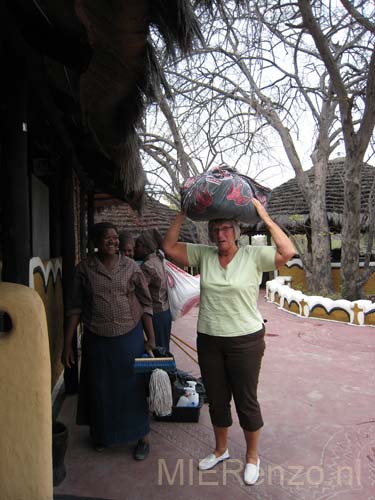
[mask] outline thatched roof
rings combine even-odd
[[[195,41],[202,39],[198,19],[193,10],[195,5],[211,8],[225,0],[151,0],[37,0],[6,0],[0,8],[3,34],[27,54],[30,46],[34,52],[29,65],[40,100],[36,106],[42,112],[47,110],[48,125],[54,127],[67,152],[74,152],[74,163],[81,165],[97,190],[108,191],[127,200],[134,206],[140,205],[144,190],[145,178],[140,159],[138,133],[145,107],[162,85],[168,91],[150,34],[151,29],[156,30],[164,42],[165,53],[172,57],[176,49],[187,54]]]
[[[304,232],[306,225],[309,225],[309,211],[298,186],[296,177],[273,189],[268,205],[268,212],[275,221],[292,232]],[[326,187],[326,199],[328,220],[331,230],[339,232],[342,224],[342,219],[344,199],[344,158],[339,158],[329,162],[328,173]],[[375,181],[375,167],[365,164],[362,166],[361,187],[361,230],[365,231],[368,227],[368,203],[371,187]],[[314,167],[306,172],[310,180],[314,178]]]
[[[128,204],[117,200],[106,201],[105,196],[97,196],[95,200],[95,205],[94,222],[110,222],[116,225],[119,231],[130,231],[136,238],[143,230],[157,228],[163,236],[178,212],[148,196],[145,197],[145,206],[141,215]],[[181,228],[180,237],[180,241],[191,242],[198,242],[196,227],[190,220],[186,220]]]

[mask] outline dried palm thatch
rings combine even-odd
[[[223,0],[6,0],[7,7],[13,14],[22,36],[45,59],[46,92],[50,86],[54,92],[54,102],[49,103],[52,117],[61,112],[60,132],[64,126],[68,132],[65,146],[67,150],[73,150],[96,187],[105,180],[105,186],[129,201],[134,206],[140,206],[144,190],[145,178],[140,159],[138,133],[145,107],[163,87],[168,95],[168,87],[153,43],[164,44],[163,61],[166,56],[174,57],[177,50],[186,54],[192,47],[195,41],[203,43],[198,19],[194,9],[198,7],[212,10],[224,4]],[[151,32],[160,34],[156,43],[152,41]],[[80,107],[82,115],[77,117],[75,109]],[[246,0],[237,0],[237,4],[247,4]]]
[[[167,53],[173,56],[176,45],[185,53],[191,48],[193,39],[201,39],[198,22],[188,0],[113,0],[105,2],[101,0],[76,0],[76,12],[87,32],[93,53],[89,66],[81,76],[81,106],[86,126],[90,129],[105,156],[114,161],[117,167],[117,178],[122,184],[125,195],[135,207],[140,205],[146,181],[139,154],[139,142],[137,130],[141,125],[140,121],[147,103],[155,97],[156,90],[162,85],[168,89],[149,37],[150,26],[156,27],[164,40]]]
[[[195,14],[190,0],[111,0],[104,2],[100,0],[75,0],[77,15],[85,28],[94,54],[87,69],[81,76],[81,106],[86,125],[91,131],[104,154],[117,165],[117,180],[121,182],[127,199],[133,206],[140,206],[146,180],[139,154],[139,140],[137,131],[141,126],[141,119],[147,102],[154,99],[157,91],[162,84],[168,95],[168,87],[166,83],[149,34],[151,28],[156,29],[164,42],[166,54],[173,57],[177,46],[184,54],[191,50],[194,40],[203,42],[198,20]],[[194,4],[210,8],[223,2],[217,0],[199,0]],[[246,2],[237,0],[237,4]]]
[[[273,189],[268,205],[268,211],[272,218],[278,223],[293,233],[303,233],[309,225],[309,211],[306,203],[302,196],[297,183],[296,177]],[[342,218],[344,202],[344,158],[339,158],[329,162],[326,189],[326,201],[328,222],[331,230],[335,232],[340,232],[342,224]],[[368,211],[368,206],[370,194],[372,186],[375,181],[375,167],[365,164],[362,166],[361,185],[361,231],[367,231],[369,226]],[[313,179],[314,175],[314,167],[307,172],[309,179]]]

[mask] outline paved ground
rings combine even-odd
[[[299,318],[279,310],[261,298],[259,304],[263,315],[267,320],[267,346],[261,374],[259,395],[265,422],[260,441],[261,478],[257,485],[250,487],[241,482],[245,448],[243,436],[236,420],[230,431],[229,447],[232,459],[209,472],[199,474],[196,468],[197,460],[212,451],[213,441],[207,405],[202,408],[199,423],[177,423],[153,422],[151,435],[152,453],[145,462],[136,462],[131,458],[132,446],[127,446],[98,453],[91,449],[85,429],[74,424],[76,398],[71,396],[65,400],[59,418],[69,426],[70,442],[66,458],[67,476],[63,483],[55,489],[56,499],[97,498],[112,500],[171,499],[218,500],[222,498],[272,500],[296,499],[301,500],[355,499],[375,500],[375,328],[350,326],[346,324]],[[194,346],[197,309],[174,323],[173,333]],[[198,366],[184,353],[174,346],[178,368],[199,376]]]

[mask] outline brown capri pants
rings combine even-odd
[[[198,358],[202,377],[206,390],[209,404],[209,408],[212,424],[218,427],[228,427],[232,425],[232,420],[230,404],[232,396],[235,404],[241,427],[248,431],[256,431],[264,425],[257,397],[257,387],[261,363],[265,348],[264,333],[264,327],[255,333],[233,337],[220,337],[203,334],[198,332],[197,342]]]

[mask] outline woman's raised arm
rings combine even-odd
[[[267,227],[276,246],[275,264],[276,268],[282,267],[287,262],[296,254],[295,249],[293,244],[289,238],[284,232],[271,218],[261,203],[256,199],[254,197],[252,201],[260,217],[264,223]]]
[[[184,266],[188,266],[189,264],[187,254],[186,243],[178,242],[179,235],[181,226],[185,219],[185,215],[183,212],[179,212],[174,220],[170,226],[164,237],[162,244],[162,248],[168,258],[169,258],[179,265]]]

